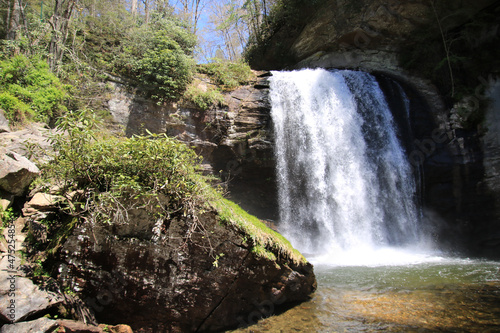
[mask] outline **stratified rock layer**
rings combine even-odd
[[[121,126],[128,136],[136,134],[144,134],[145,130],[155,133],[165,133],[195,147],[197,153],[204,157],[203,164],[207,172],[220,176],[225,180],[230,180],[229,187],[231,198],[242,205],[249,212],[264,219],[277,220],[277,194],[275,180],[275,166],[273,150],[273,138],[270,114],[268,72],[254,72],[256,77],[252,82],[233,91],[225,93],[226,107],[217,106],[205,111],[188,104],[169,103],[162,105],[141,98],[126,91],[123,85],[114,83],[115,89],[108,104],[116,126]],[[200,81],[199,85],[209,85],[204,81]]]

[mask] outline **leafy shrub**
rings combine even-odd
[[[195,63],[192,55],[196,42],[195,36],[188,32],[186,28],[172,18],[163,18],[156,20],[149,24],[131,30],[127,38],[123,43],[123,51],[114,63],[118,72],[138,80],[141,87],[149,96],[159,101],[178,99],[191,81]]]
[[[226,90],[232,90],[240,86],[248,83],[252,78],[253,74],[249,65],[244,62],[231,62],[225,61],[223,62],[216,62],[199,65],[198,72],[206,74],[213,79],[214,83],[222,86]]]
[[[59,133],[52,138],[53,145],[57,153],[52,161],[43,167],[43,172],[45,179],[40,182],[46,184],[54,181],[64,188],[70,188],[74,185],[81,189],[85,189],[95,195],[97,201],[107,198],[167,194],[171,211],[187,209],[191,204],[190,200],[200,195],[203,184],[203,178],[198,172],[199,158],[189,147],[173,138],[162,135],[135,136],[131,138],[101,137],[95,117],[84,111],[76,113],[69,113],[58,121]]]
[[[47,122],[67,111],[65,104],[68,97],[67,90],[67,86],[63,85],[55,75],[51,72],[47,63],[39,58],[34,58],[30,59],[22,55],[18,55],[6,60],[0,61],[0,106],[6,113],[7,118],[14,123],[21,123],[33,120]]]
[[[213,88],[209,88],[205,91],[197,87],[193,86],[189,86],[184,95],[184,98],[190,101],[194,104],[199,108],[203,110],[207,110],[216,105],[221,105],[219,106],[225,105],[225,100],[222,94],[219,89]]]

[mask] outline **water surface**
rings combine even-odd
[[[337,266],[317,264],[315,270],[318,282],[318,289],[310,301],[301,304],[279,315],[275,315],[260,321],[255,325],[233,332],[500,332],[500,263],[490,261],[433,257],[425,262],[415,262],[401,265],[359,266]]]

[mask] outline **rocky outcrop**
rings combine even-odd
[[[231,198],[241,204],[247,211],[264,219],[273,220],[277,219],[277,208],[274,160],[272,142],[272,131],[269,100],[268,99],[269,85],[267,81],[268,72],[254,72],[256,77],[250,84],[229,92],[225,93],[226,106],[222,107],[218,106],[204,111],[186,103],[169,103],[160,105],[142,98],[126,90],[124,85],[113,82],[114,90],[108,104],[116,127],[121,126],[128,136],[142,134],[147,130],[153,133],[165,133],[195,147],[198,153],[204,158],[203,165],[207,172],[220,176],[224,180],[229,180],[228,185]],[[208,84],[202,80],[202,84]]]
[[[11,206],[16,196],[21,196],[39,171],[36,165],[26,158],[34,154],[42,161],[49,158],[47,152],[51,151],[49,137],[53,130],[47,129],[45,125],[34,123],[19,131],[5,132],[0,131],[0,201],[1,205],[4,210]]]
[[[401,73],[398,61],[398,56],[406,41],[411,40],[413,34],[421,29],[435,24],[438,18],[444,30],[450,30],[465,23],[481,10],[493,4],[496,0],[483,0],[472,2],[441,1],[433,6],[433,2],[420,0],[406,1],[393,0],[389,1],[343,0],[326,0],[312,9],[306,4],[298,19],[276,31],[269,41],[261,56],[253,59],[253,67],[265,69],[281,69],[288,66],[299,67],[313,66],[318,67],[349,68],[361,68],[368,70],[392,71],[395,75]]]
[[[141,332],[182,332],[215,331],[247,324],[261,317],[270,315],[287,304],[307,299],[316,286],[311,264],[295,262],[276,252],[272,257],[261,256],[254,248],[250,236],[233,226],[221,223],[216,211],[209,210],[197,217],[175,216],[164,225],[150,216],[145,208],[138,205],[125,205],[129,207],[138,207],[127,212],[129,220],[122,225],[99,223],[88,219],[76,227],[60,251],[59,264],[56,270],[62,283],[83,296],[87,304],[92,306],[98,320],[111,323],[124,322]]]
[[[8,150],[19,154],[25,157],[30,157],[30,155],[34,154],[39,158],[44,161],[48,159],[47,152],[51,151],[50,136],[55,130],[47,128],[46,124],[38,123],[34,123],[26,126],[25,128],[15,131],[0,133],[0,147],[8,147]]]

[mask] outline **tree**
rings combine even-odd
[[[246,22],[245,23],[246,12],[243,6],[243,2],[239,0],[232,0],[226,3],[214,2],[211,7],[211,17],[210,22],[213,26],[213,32],[215,32],[223,43],[220,47],[216,48],[216,52],[220,55],[222,51],[224,59],[235,61],[241,59],[241,54],[248,38],[248,28]]]
[[[137,16],[138,4],[138,0],[131,0],[131,13],[133,17],[136,17]]]
[[[205,8],[211,1],[209,0],[178,0],[177,2],[181,7],[182,16],[190,22],[192,26],[192,32],[196,35],[198,31],[198,26],[200,18]]]
[[[52,28],[52,36],[49,45],[49,52],[50,56],[49,61],[50,67],[53,71],[57,71],[57,65],[61,62],[64,52],[64,46],[68,36],[70,20],[77,0],[54,0],[54,9],[53,14],[49,21]]]
[[[7,30],[6,37],[8,40],[12,40],[16,39],[17,31],[21,24],[21,16],[22,4],[20,0],[9,0],[8,2],[6,22]]]

